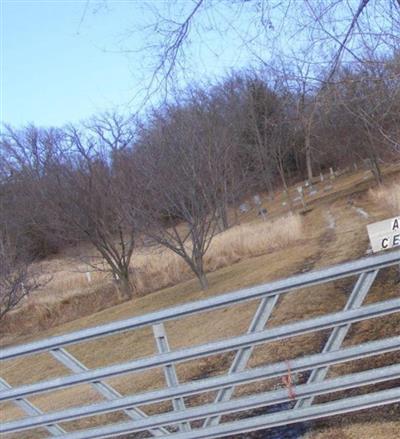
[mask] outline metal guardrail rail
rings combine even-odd
[[[1,423],[0,434],[6,434],[42,427],[53,437],[68,439],[82,439],[115,437],[132,432],[147,431],[153,436],[180,439],[221,437],[375,407],[400,401],[400,387],[353,397],[344,397],[329,403],[313,404],[316,396],[389,381],[400,378],[400,363],[329,379],[325,379],[330,366],[336,364],[400,350],[400,337],[392,337],[343,348],[342,344],[352,323],[400,312],[400,290],[398,298],[361,306],[380,270],[400,264],[400,250],[386,253],[294,276],[281,280],[229,293],[136,317],[4,349],[0,352],[0,360],[4,361],[46,352],[71,371],[71,375],[15,387],[0,378],[0,402],[12,401],[26,413],[28,417]],[[171,351],[163,322],[252,300],[259,300],[259,304],[246,334]],[[359,276],[342,311],[269,328],[266,325],[280,296],[302,288],[323,284],[355,275]],[[158,354],[90,370],[64,348],[69,345],[152,325]],[[256,368],[247,368],[254,346],[326,329],[332,329],[321,353],[290,360],[290,371],[287,362],[270,363]],[[88,405],[44,413],[26,398],[33,396],[81,384],[90,384],[105,400]],[[179,384],[176,364],[203,357],[219,354],[225,352],[236,352],[228,372],[224,375]],[[127,396],[123,396],[103,380],[125,374],[130,374],[161,367],[164,371],[166,388]],[[302,371],[310,371],[306,383],[232,399],[236,386],[278,377],[287,377]],[[130,420],[79,431],[65,431],[65,422],[112,412],[123,412]],[[285,403],[287,408],[239,420],[221,423],[221,416]],[[189,408],[185,397],[217,390],[214,402]],[[149,417],[143,410],[142,406],[170,400],[174,410]]]

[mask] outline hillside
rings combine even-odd
[[[201,291],[196,280],[187,275],[182,282],[151,293],[144,288],[141,296],[124,302],[115,294],[112,284],[100,276],[87,287],[83,273],[70,273],[74,269],[68,266],[69,260],[58,256],[46,262],[48,270],[52,270],[53,281],[11,314],[3,326],[2,345],[19,343],[96,325],[207,297],[225,292],[354,259],[364,256],[368,250],[367,224],[388,217],[387,211],[367,193],[373,182],[371,174],[360,171],[356,173],[345,173],[331,182],[332,188],[324,190],[328,182],[315,183],[318,192],[307,199],[307,207],[296,206],[302,222],[301,234],[285,247],[276,247],[264,254],[245,258],[209,273],[210,287],[207,291]],[[240,334],[246,331],[256,304],[251,303],[190,317],[177,322],[169,322],[166,326],[171,347],[177,348]],[[308,426],[307,439],[335,438],[398,438],[400,412],[398,406],[383,408],[338,419],[334,418]],[[156,351],[150,328],[67,348],[88,367],[92,368],[149,355]],[[312,295],[313,287],[282,297],[270,321],[271,326],[342,309],[352,286],[350,282],[337,282]],[[8,362],[2,367],[1,376],[13,386],[63,375],[69,373],[46,354],[34,356],[35,362],[23,358]],[[264,345],[255,349],[250,363],[251,367],[270,361],[286,360],[305,354],[319,351],[327,333],[323,331],[317,334],[302,336],[279,343]],[[32,402],[45,411],[53,410],[96,401],[101,398],[88,386],[84,385],[32,398]],[[346,343],[353,344],[386,336],[400,334],[400,316],[393,315],[354,325]],[[181,382],[225,371],[231,356],[226,354],[210,359],[197,360],[178,367],[177,371]],[[160,387],[164,381],[161,371],[139,374],[140,380],[125,376],[108,381],[123,394]],[[400,290],[397,270],[393,270],[378,279],[368,297],[367,303],[399,296]],[[368,365],[381,366],[400,360],[399,354],[387,354],[378,361],[374,358],[332,368],[332,375],[360,370]],[[268,221],[278,220],[288,213],[288,206],[283,204],[283,194],[278,194],[273,201],[263,197],[263,206],[268,210]],[[255,228],[262,220],[254,209],[239,217],[241,222]],[[66,429],[74,429],[95,425],[103,420],[104,416],[68,423]],[[15,419],[23,414],[8,402],[1,411],[1,419]],[[388,184],[400,176],[400,165],[385,168],[385,180]],[[47,437],[45,431],[32,432],[5,437],[26,439]],[[62,285],[67,272],[69,277],[62,289],[75,292],[58,296],[56,287]],[[148,408],[149,413],[155,413],[166,406],[159,404]],[[194,403],[207,400],[205,396],[192,398]],[[114,422],[121,416],[114,414],[106,417]],[[237,394],[245,393],[251,387],[241,388]],[[263,386],[272,387],[278,382],[267,382]],[[24,325],[22,319],[30,320],[30,325]],[[291,190],[293,198],[297,191],[293,186]]]

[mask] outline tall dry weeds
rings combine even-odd
[[[369,195],[372,201],[376,203],[393,215],[400,215],[400,180],[394,182],[388,186],[384,186],[374,189],[369,189]]]
[[[284,248],[302,237],[302,218],[298,215],[290,215],[273,221],[247,223],[236,226],[215,236],[205,257],[205,272],[211,272],[238,262],[244,259],[268,253],[279,248]],[[170,250],[158,250],[146,255],[139,254],[134,257],[138,292],[142,294],[179,283],[192,277],[190,270],[182,259]]]
[[[268,253],[280,248],[284,248],[301,238],[302,234],[302,218],[298,215],[288,215],[288,216],[272,221],[248,223],[233,227],[215,237],[209,251],[206,255],[206,270],[212,271],[232,264],[244,259]]]
[[[24,328],[32,332],[89,314],[119,303],[121,299],[118,295],[109,276],[100,272],[92,272],[89,281],[83,266],[71,266],[71,260],[58,260],[46,261],[46,272],[52,274],[52,280],[41,290],[31,296],[2,322],[1,329],[6,332],[25,332]],[[302,237],[302,218],[298,215],[291,215],[272,221],[246,223],[234,227],[215,236],[205,257],[205,272],[210,272],[229,266],[242,260],[271,252],[277,249],[286,247]],[[142,295],[180,283],[194,277],[184,260],[171,251],[163,248],[143,248],[136,251],[132,259],[137,294]]]

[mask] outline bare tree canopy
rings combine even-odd
[[[24,237],[20,235],[21,230],[18,223],[16,225],[9,206],[13,204],[13,194],[9,182],[2,179],[2,183],[0,187],[0,320],[11,310],[18,305],[23,298],[39,287],[38,276],[37,270],[31,267],[32,258],[26,248]],[[5,176],[6,172],[1,174]]]
[[[152,65],[153,76],[149,85],[150,93],[160,87],[165,88],[191,68],[197,57],[201,56],[205,46],[215,57],[215,61],[222,54],[226,44],[234,47],[236,52],[245,53],[248,59],[270,65],[277,56],[288,60],[306,62],[311,66],[313,74],[319,66],[323,66],[326,73],[324,80],[330,83],[341,63],[362,62],[367,61],[369,56],[377,57],[377,55],[398,49],[400,42],[400,5],[398,0],[297,0],[245,0],[229,1],[193,0],[188,2],[150,3],[148,7],[153,16],[153,23],[146,28],[148,42],[143,48],[143,52],[155,60]]]
[[[147,225],[142,233],[181,256],[199,280],[202,288],[207,288],[208,282],[205,273],[203,259],[219,226],[223,228],[228,227],[226,209],[231,197],[234,185],[232,169],[234,157],[234,145],[229,141],[229,127],[220,123],[215,109],[211,108],[208,97],[196,92],[185,105],[170,105],[154,113],[148,125],[141,133],[136,154],[135,170],[129,173],[137,176],[135,188],[141,195],[141,202],[131,206],[131,212],[142,218],[141,223]]]
[[[215,235],[227,229],[237,220],[236,209],[248,195],[263,191],[273,198],[275,190],[285,191],[289,210],[295,210],[288,193],[290,185],[300,180],[310,180],[333,167],[363,166],[370,169],[378,185],[383,183],[382,164],[400,160],[400,91],[399,2],[393,0],[231,1],[194,0],[185,2],[151,2],[154,22],[145,48],[155,61],[149,93],[164,85],[169,92],[166,99],[133,115],[104,110],[79,124],[45,128],[29,125],[22,128],[4,126],[0,138],[0,174],[2,269],[2,290],[10,305],[0,305],[8,309],[16,304],[29,287],[30,262],[56,252],[65,246],[89,242],[94,250],[83,258],[92,268],[109,272],[128,299],[133,296],[135,280],[131,262],[138,244],[146,237],[172,251],[183,259],[205,289],[208,285],[204,259]],[[190,71],[194,47],[205,47],[210,34],[222,51],[230,36],[233,49],[246,54],[247,66],[208,81],[197,68],[195,79],[186,87],[182,76]]]
[[[3,148],[8,151],[7,163],[21,182],[25,179],[28,183],[23,189],[37,210],[41,212],[42,220],[35,218],[32,211],[28,211],[29,222],[38,223],[38,228],[62,243],[78,243],[84,241],[90,241],[100,256],[99,261],[93,256],[84,259],[95,270],[103,269],[111,272],[114,278],[121,287],[124,294],[131,296],[133,288],[130,263],[135,244],[136,232],[132,222],[127,223],[123,214],[123,197],[121,193],[123,189],[118,181],[114,163],[118,162],[118,156],[132,142],[131,125],[127,125],[114,115],[107,120],[104,115],[91,121],[90,128],[80,128],[69,126],[62,130],[42,130],[32,127],[16,132],[9,127],[3,137]],[[119,126],[113,132],[114,124]],[[108,149],[104,149],[105,142]]]

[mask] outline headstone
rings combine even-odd
[[[335,178],[335,174],[332,167],[330,167],[330,178],[333,179]]]
[[[90,272],[86,272],[86,276],[88,283],[91,283],[92,279],[91,274]]]
[[[266,220],[267,213],[267,209],[265,208],[260,208],[258,214],[260,216],[264,219],[262,220]]]
[[[324,180],[324,176],[322,172],[320,174],[320,181],[323,182]]]
[[[239,209],[241,213],[245,213],[249,211],[249,207],[247,203],[244,203],[240,205],[239,208]]]
[[[314,189],[310,191],[309,194],[311,196],[316,195],[318,191],[317,190],[313,188]]]
[[[304,187],[300,186],[296,188],[298,189],[297,190],[300,196],[300,199],[303,205],[304,208],[306,205],[304,198],[303,189],[303,188]]]
[[[256,206],[260,206],[261,204],[261,199],[259,195],[257,194],[253,196],[253,201]]]

